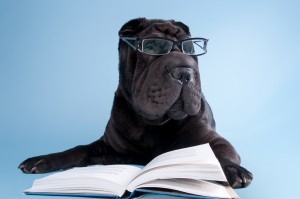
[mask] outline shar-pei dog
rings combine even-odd
[[[183,23],[172,20],[150,20],[143,18],[136,18],[123,25],[119,32],[119,83],[115,93],[111,115],[103,135],[99,140],[87,145],[83,145],[61,152],[29,158],[21,163],[19,167],[24,173],[43,173],[63,169],[98,164],[146,164],[159,154],[176,149],[209,143],[220,163],[230,185],[235,188],[246,187],[252,180],[252,174],[240,165],[240,157],[231,144],[215,131],[215,123],[211,109],[204,97],[201,89],[200,76],[197,56],[201,55],[206,53],[207,39],[191,37],[189,27]]]

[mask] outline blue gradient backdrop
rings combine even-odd
[[[33,180],[45,175],[24,175],[17,168],[18,164],[27,157],[64,150],[77,145],[90,143],[102,135],[110,113],[113,97],[118,81],[118,70],[117,33],[120,27],[130,19],[138,17],[174,19],[184,22],[189,25],[193,36],[209,38],[208,53],[199,59],[203,90],[214,111],[218,132],[231,141],[242,157],[242,164],[254,173],[254,181],[248,188],[237,190],[242,199],[297,198],[300,174],[299,143],[300,58],[299,22],[300,16],[300,1],[209,1],[197,0],[184,2],[175,0],[169,1],[127,1],[29,0],[0,0],[0,145],[1,149],[0,180],[1,198],[38,198],[20,194],[23,190],[30,187]]]

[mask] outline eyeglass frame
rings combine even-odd
[[[143,38],[135,37],[130,37],[120,36],[120,39],[126,43],[135,50],[137,50],[142,53],[150,55],[158,56],[167,54],[171,52],[174,47],[174,46],[178,46],[180,49],[182,53],[192,56],[199,56],[203,55],[207,53],[207,45],[208,39],[202,38],[201,37],[189,38],[178,41],[176,41],[169,39],[161,37],[147,37]],[[145,39],[161,39],[171,41],[173,44],[169,51],[167,53],[161,54],[156,54],[143,52],[139,47],[141,42]],[[185,53],[183,50],[182,43],[189,40],[197,40],[195,39],[202,40],[203,40],[204,44],[204,46],[203,48],[204,52],[199,54],[193,54]],[[136,41],[135,45],[132,44],[128,41],[126,40]],[[201,48],[200,45],[199,47]]]

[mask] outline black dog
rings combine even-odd
[[[160,20],[149,20],[142,18],[137,18],[126,23],[119,32],[120,39],[119,44],[119,85],[115,94],[111,115],[104,134],[100,139],[88,145],[78,146],[63,152],[29,158],[20,164],[19,168],[26,173],[42,173],[62,169],[85,166],[95,164],[115,164],[119,163],[136,164],[145,164],[161,153],[181,148],[188,147],[205,143],[209,143],[220,162],[230,185],[236,188],[248,186],[252,180],[252,174],[240,165],[240,158],[231,144],[215,132],[215,124],[211,110],[201,91],[200,78],[197,56],[205,53],[207,40],[202,38],[191,39],[188,27],[180,22]]]

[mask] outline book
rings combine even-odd
[[[50,195],[73,196],[100,197],[111,197],[128,198],[132,197],[136,194],[148,193],[181,196],[196,198],[239,198],[235,191],[229,186],[223,186],[227,181],[219,162],[215,156],[209,144],[205,144],[197,146],[185,148],[168,152],[160,155],[155,158],[149,163],[143,167],[135,165],[99,165],[84,167],[79,167],[55,173],[45,177],[35,180],[31,188],[24,191],[25,194],[36,195]]]

